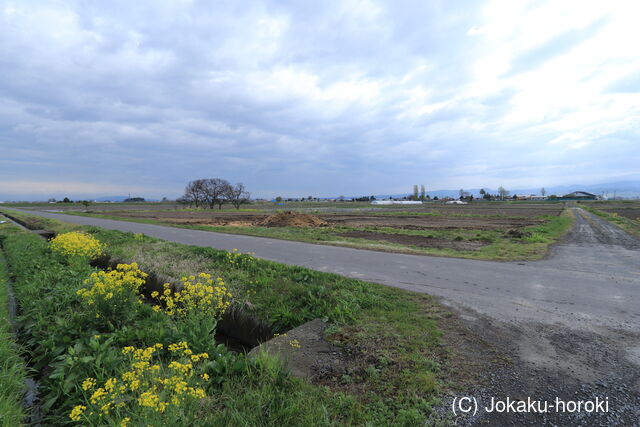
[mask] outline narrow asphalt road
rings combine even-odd
[[[572,208],[576,219],[576,226],[563,243],[555,246],[549,259],[533,262],[506,263],[388,253],[238,235],[233,235],[163,226],[45,212],[25,211],[29,213],[78,224],[92,225],[110,229],[140,233],[180,243],[230,250],[236,248],[243,252],[254,252],[258,257],[283,263],[301,266],[442,297],[453,304],[468,308],[501,321],[529,321],[564,325],[573,329],[595,329],[602,327],[638,331],[640,323],[640,242],[619,229],[579,208]]]

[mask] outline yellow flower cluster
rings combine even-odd
[[[164,284],[164,289],[161,295],[158,291],[152,292],[151,296],[157,299],[164,304],[164,311],[167,315],[174,316],[185,317],[191,312],[195,312],[216,317],[220,317],[229,306],[231,301],[232,295],[228,290],[222,278],[216,278],[214,283],[212,276],[206,273],[200,273],[196,279],[196,276],[183,277],[181,280],[181,290],[173,292],[169,284]],[[161,305],[155,305],[154,311],[162,311]]]
[[[245,254],[238,251],[235,247],[232,251],[226,253],[225,258],[226,262],[232,266],[239,268],[248,266],[254,262],[253,252],[249,252]]]
[[[176,360],[171,361],[167,366],[154,362],[154,356],[165,347],[160,342],[151,347],[144,348],[126,347],[121,351],[130,357],[129,368],[118,378],[110,378],[100,387],[96,388],[97,384],[95,378],[86,378],[82,385],[83,390],[91,393],[89,399],[89,415],[105,416],[128,405],[126,412],[131,412],[133,405],[164,415],[173,406],[178,407],[188,399],[204,399],[206,394],[201,382],[210,379],[206,373],[198,374],[201,362],[209,358],[207,353],[194,354],[185,341],[175,344],[170,344],[167,348]],[[79,421],[87,406],[77,405],[68,416],[74,421]],[[123,418],[120,424],[126,426],[131,418]]]
[[[101,271],[92,273],[89,279],[85,280],[85,284],[90,285],[90,288],[79,289],[77,293],[87,304],[91,305],[95,303],[97,299],[105,300],[109,300],[124,294],[130,294],[131,290],[137,292],[139,287],[144,284],[147,274],[139,270],[136,262],[129,264],[117,264],[116,269],[107,272]]]
[[[87,258],[92,259],[99,257],[102,253],[104,246],[100,241],[85,233],[79,232],[69,232],[61,234],[50,240],[50,246],[51,250],[66,256]]]
[[[81,416],[86,409],[86,406],[82,405],[78,405],[74,407],[69,416],[73,421],[79,421],[81,418]]]

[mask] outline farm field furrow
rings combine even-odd
[[[141,209],[138,205],[126,210],[122,203],[117,210],[114,206],[97,206],[83,212],[71,207],[66,213],[160,224],[204,230],[377,250],[481,259],[508,260],[541,259],[547,253],[548,247],[562,236],[571,224],[571,219],[564,211],[564,203],[542,203],[480,202],[466,205],[451,206],[439,203],[431,203],[416,207],[352,208],[349,203],[334,203],[331,212],[298,207],[292,203],[292,210],[275,209],[281,207],[263,203],[248,206],[254,209],[239,211],[211,209]]]

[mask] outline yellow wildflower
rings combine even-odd
[[[70,413],[69,416],[72,421],[79,421],[83,412],[86,410],[86,406],[80,405],[76,405]]]
[[[139,405],[149,407],[156,407],[159,402],[159,397],[155,394],[152,392],[147,391],[141,394],[138,400]]]
[[[66,256],[77,256],[92,259],[99,257],[102,253],[104,246],[100,241],[85,233],[79,232],[68,232],[57,236],[50,241],[50,246],[51,250]]]
[[[97,382],[95,378],[86,378],[82,384],[82,389],[86,391],[90,390],[91,389],[95,386]]]

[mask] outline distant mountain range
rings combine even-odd
[[[545,187],[546,195],[556,195],[560,196],[566,194],[576,191],[584,191],[609,198],[615,197],[634,198],[640,197],[640,181],[626,181],[601,184],[585,185],[566,185]],[[458,198],[460,189],[452,190],[439,190],[431,191],[427,188],[426,194],[432,197],[438,196],[438,198],[449,197]],[[518,194],[529,195],[539,195],[541,188],[506,188],[510,195]],[[411,195],[413,193],[406,193],[402,194],[382,194],[374,195],[377,199],[391,198],[400,198]],[[475,197],[480,197],[480,188],[465,188],[464,191],[471,193]],[[498,190],[493,188],[483,187],[485,191],[491,194],[497,194]]]
[[[94,200],[98,202],[122,202],[130,197],[128,196],[106,196],[104,197],[97,198],[92,200]],[[150,202],[155,202],[159,200],[153,199],[145,198],[145,201]],[[137,196],[131,196],[134,197],[139,197]]]

